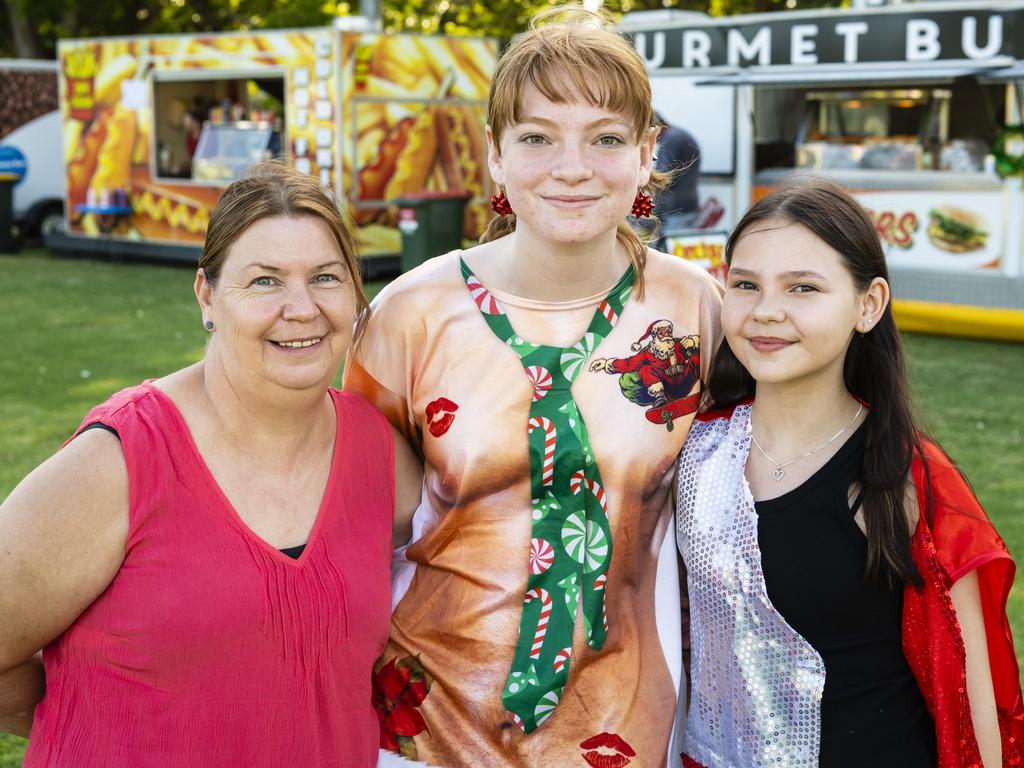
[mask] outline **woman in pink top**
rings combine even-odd
[[[0,508],[0,729],[30,737],[25,766],[372,766],[377,760],[378,720],[371,706],[371,666],[387,643],[393,508],[417,505],[416,461],[377,411],[359,397],[328,387],[352,341],[356,310],[366,307],[351,238],[334,204],[315,181],[277,164],[265,164],[226,190],[212,216],[194,287],[210,341],[203,361],[167,376],[123,391],[90,412],[71,440],[20,484]],[[414,480],[395,487],[395,476]]]

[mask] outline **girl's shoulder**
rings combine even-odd
[[[742,409],[749,410],[750,400],[746,400],[730,406],[700,411],[694,419],[698,422],[711,422],[720,421],[731,422],[737,415],[737,410]]]
[[[685,259],[648,248],[644,274],[649,286],[665,285],[672,290],[677,291],[681,288],[699,295],[707,294],[711,298],[718,298],[722,292],[721,286],[707,270]]]
[[[432,307],[436,310],[439,293],[448,293],[465,289],[460,270],[460,261],[461,251],[453,251],[428,260],[411,270],[402,274],[386,285],[375,298],[371,304],[374,313],[416,313]]]
[[[699,413],[691,424],[683,452],[687,461],[700,457],[707,458],[716,453],[720,446],[731,441],[730,436],[741,435],[747,431],[749,422],[749,403],[741,403],[729,408],[718,409]]]

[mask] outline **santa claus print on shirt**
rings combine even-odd
[[[671,429],[671,420],[695,411],[699,400],[699,393],[691,394],[700,379],[699,335],[675,337],[673,323],[664,318],[650,324],[647,330],[631,347],[633,355],[621,358],[600,358],[592,361],[588,370],[620,375],[619,384],[623,395],[632,402],[648,409],[648,417],[652,422],[665,424]]]

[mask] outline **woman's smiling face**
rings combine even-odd
[[[613,230],[628,216],[637,192],[650,178],[654,138],[639,145],[636,141],[636,127],[623,115],[583,101],[552,102],[533,85],[524,88],[520,120],[504,129],[498,147],[488,127],[489,165],[493,180],[502,187],[517,217],[517,228],[526,227],[541,238],[556,243],[587,243]]]
[[[230,247],[215,287],[200,272],[196,285],[205,320],[215,323],[210,352],[217,354],[226,370],[289,389],[327,387],[351,343],[356,310],[356,293],[337,243],[327,223],[314,216],[273,216],[255,221]]]

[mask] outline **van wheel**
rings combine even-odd
[[[48,235],[61,234],[65,232],[65,225],[63,212],[63,208],[51,208],[45,211],[38,225],[38,231],[40,236],[44,237]]]

